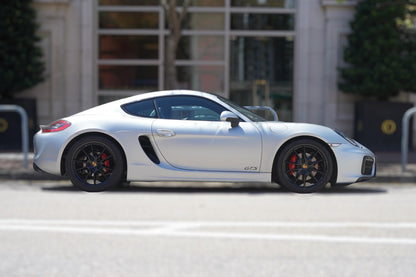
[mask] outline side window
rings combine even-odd
[[[125,104],[121,107],[126,113],[137,116],[151,118],[157,118],[157,115],[155,107],[153,101],[153,99],[148,99],[150,100],[145,100],[131,103]]]
[[[156,98],[155,101],[160,117],[165,119],[188,120],[213,121],[220,121],[220,114],[227,109],[220,105],[210,100],[195,96],[168,96],[164,97]]]

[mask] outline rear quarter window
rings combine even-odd
[[[145,100],[126,104],[122,105],[121,108],[127,113],[136,116],[150,118],[157,118],[157,113],[152,99],[147,99],[149,100]]]

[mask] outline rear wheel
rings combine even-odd
[[[276,170],[279,184],[294,192],[303,193],[309,193],[322,190],[330,180],[332,176],[334,168],[330,152],[320,143],[311,139],[302,139],[291,142],[284,147],[278,157],[275,170]]]
[[[82,138],[74,143],[69,149],[66,160],[66,171],[72,183],[81,190],[92,192],[105,191],[118,185],[123,181],[124,164],[124,160],[121,152],[119,148],[114,142],[107,138],[95,135]]]

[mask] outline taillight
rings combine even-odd
[[[41,126],[42,132],[43,133],[57,132],[62,131],[69,127],[71,124],[71,123],[65,120],[59,120],[54,122],[49,125],[43,126]]]

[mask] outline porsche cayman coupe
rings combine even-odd
[[[274,182],[294,192],[307,193],[319,191],[329,184],[349,184],[370,179],[376,175],[376,163],[374,154],[365,147],[340,132],[324,126],[301,123],[290,123],[278,121],[268,121],[254,113],[224,98],[208,93],[194,91],[174,90],[142,94],[107,103],[59,120],[41,128],[34,138],[35,153],[34,160],[35,170],[68,177],[77,188],[87,191],[104,191],[127,181],[157,181]]]

